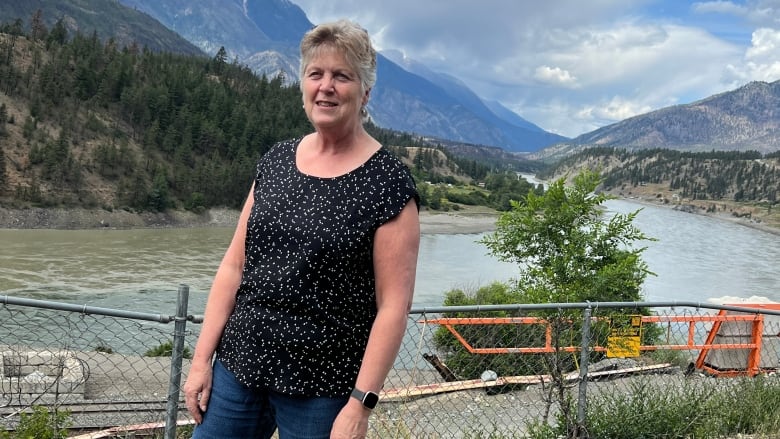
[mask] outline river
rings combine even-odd
[[[645,299],[653,301],[686,300],[691,301],[704,301],[725,296],[747,298],[755,295],[780,303],[780,236],[744,225],[713,217],[687,213],[663,207],[638,205],[629,201],[611,200],[606,204],[610,213],[627,213],[642,208],[633,223],[648,236],[656,238],[657,242],[645,242],[647,249],[642,256],[656,276],[648,276],[643,288]]]
[[[168,313],[175,310],[176,289],[182,283],[190,286],[190,307],[194,314],[203,309],[212,278],[231,237],[232,228],[192,228],[187,229],[79,230],[0,230],[0,294],[12,296],[78,303],[104,307]],[[454,288],[474,288],[494,280],[505,280],[516,272],[515,265],[500,262],[487,255],[487,248],[476,242],[482,234],[424,234],[421,243],[414,306],[440,306],[445,291]]]
[[[157,313],[174,313],[177,287],[182,283],[190,286],[190,313],[202,313],[213,274],[232,235],[232,228],[194,228],[188,229],[81,230],[0,230],[0,294]],[[654,206],[643,206],[623,200],[613,200],[606,203],[609,213],[625,213],[642,208],[634,224],[658,242],[641,242],[648,248],[642,255],[655,275],[646,280],[643,290],[646,301],[702,301],[721,296],[762,296],[780,303],[780,238],[776,235],[730,222]],[[440,306],[445,292],[453,288],[471,290],[495,280],[504,281],[516,275],[517,266],[499,261],[487,254],[487,248],[478,242],[483,234],[423,234],[421,242],[414,306]]]

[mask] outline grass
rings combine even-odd
[[[755,439],[780,439],[780,377],[760,375],[756,377],[688,379],[661,381],[648,377],[631,382],[624,391],[602,393],[588,397],[586,428],[590,438],[630,439],[657,438],[674,439],[748,438]],[[13,439],[33,437],[58,439],[64,437],[62,428],[69,425],[70,413],[59,411],[52,413],[41,407],[34,407],[33,413],[22,419],[22,424],[16,432],[0,432],[0,438]],[[462,432],[461,439],[555,439],[568,436],[573,424],[565,419],[556,419],[553,424],[535,423],[526,426],[527,435],[502,432],[496,427],[487,430],[476,428]],[[426,423],[424,419],[415,419],[413,411],[404,411],[392,417],[380,412],[373,417],[369,438],[386,438],[408,439],[419,438],[416,426]],[[192,431],[191,426],[177,428],[177,438],[188,437]],[[441,438],[452,437],[450,432],[441,432]],[[435,434],[426,438],[439,439]]]
[[[589,436],[596,438],[625,439],[658,438],[701,439],[743,437],[760,438],[780,438],[780,379],[776,377],[758,376],[754,378],[691,380],[680,381],[680,385],[655,382],[651,379],[634,382],[626,392],[605,393],[588,399],[586,426]],[[558,419],[555,426],[533,425],[530,431],[537,433],[530,437],[536,439],[551,439],[565,433],[571,425],[566,420]]]

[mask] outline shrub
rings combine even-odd
[[[40,406],[32,406],[32,413],[21,413],[20,418],[20,422],[16,430],[13,432],[0,431],[0,439],[26,439],[30,438],[41,439],[63,439],[67,437],[68,433],[67,429],[72,425],[72,420],[69,411],[54,408],[52,413],[46,407]]]
[[[168,341],[154,348],[147,350],[144,356],[149,357],[168,357],[172,356],[173,345],[172,341]],[[183,358],[191,359],[191,353],[189,349],[185,347],[182,354]]]
[[[444,327],[439,327],[435,333],[433,341],[438,350],[443,353],[445,363],[460,379],[471,379],[479,377],[485,370],[492,370],[500,376],[509,376],[538,373],[544,359],[538,356],[513,354],[494,354],[488,355],[472,354]],[[540,325],[458,325],[455,329],[474,347],[512,347],[527,346],[529,342],[535,343],[539,340],[544,340],[544,327]],[[525,303],[522,296],[508,285],[500,282],[494,282],[469,294],[457,288],[446,293],[444,305],[448,306]],[[476,313],[445,313],[444,317],[514,317],[520,315],[516,312],[498,311]]]

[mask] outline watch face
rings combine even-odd
[[[374,409],[378,402],[379,398],[377,394],[373,392],[366,392],[364,396],[363,403],[366,407],[370,409]]]

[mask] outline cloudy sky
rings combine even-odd
[[[302,8],[312,22],[316,23],[344,17],[357,21],[368,30],[378,50],[395,49],[435,70],[453,75],[486,100],[499,101],[526,119],[549,131],[572,137],[629,117],[672,105],[689,103],[757,80],[769,82],[780,80],[780,0],[687,1],[679,0],[345,0],[334,1],[290,0]]]

